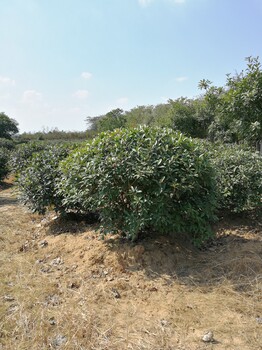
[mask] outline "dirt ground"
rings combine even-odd
[[[102,240],[95,228],[82,221],[78,222],[57,218],[53,212],[44,217],[32,214],[19,204],[11,184],[6,183],[0,190],[0,349],[37,350],[51,349],[102,350],[146,349],[151,350],[202,350],[206,349],[227,350],[262,350],[262,223],[257,219],[226,219],[216,227],[216,237],[202,250],[198,250],[182,240],[159,236],[146,237],[136,245],[126,242],[122,237],[108,236]],[[213,333],[208,343],[201,339],[208,330]]]

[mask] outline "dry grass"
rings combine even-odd
[[[84,223],[65,222],[59,219],[52,220],[52,216],[45,218],[29,213],[17,203],[10,187],[0,190],[0,349],[37,350],[51,349],[98,350],[142,349],[153,350],[193,350],[216,349],[255,350],[262,349],[262,326],[257,318],[262,317],[262,231],[260,222],[226,223],[217,229],[217,239],[204,251],[199,251],[164,237],[145,238],[136,247],[116,237],[109,237],[103,242],[92,228]],[[203,334],[212,329],[216,342],[206,344],[201,341]]]

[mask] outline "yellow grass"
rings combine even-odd
[[[148,237],[135,246],[116,237],[108,237],[103,242],[92,227],[83,222],[77,223],[54,219],[51,212],[46,218],[31,214],[17,203],[11,188],[3,188],[0,193],[0,349],[37,350],[51,349],[98,350],[142,349],[153,350],[196,350],[207,349],[262,350],[262,324],[258,322],[262,316],[262,231],[260,222],[227,223],[217,229],[217,241],[205,251],[198,251],[187,244],[172,241],[165,237]],[[209,330],[213,330],[215,342],[203,343],[202,336]]]

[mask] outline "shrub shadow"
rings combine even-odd
[[[147,237],[136,244],[128,242],[122,238],[108,239],[104,242],[117,257],[119,262],[127,272],[138,271],[142,271],[148,278],[153,280],[160,277],[164,278],[169,285],[175,282],[175,281],[188,286],[209,287],[217,285],[226,280],[234,284],[236,290],[248,290],[250,287],[250,281],[253,281],[262,275],[262,230],[255,227],[238,226],[235,232],[228,232],[225,230],[217,229],[216,238],[209,241],[201,249],[196,249],[188,240],[184,241],[181,237],[173,238],[161,236]],[[246,237],[251,232],[253,237]]]
[[[6,190],[11,188],[15,185],[13,183],[7,182],[0,182],[0,192],[4,190]]]
[[[12,198],[4,197],[0,196],[0,206],[9,206],[18,204],[18,200],[16,198]]]
[[[94,213],[84,214],[70,212],[55,218],[50,222],[48,222],[47,233],[51,235],[58,235],[66,233],[74,235],[80,234],[86,232],[89,228],[95,229],[99,219],[98,215]]]

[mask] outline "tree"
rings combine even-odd
[[[137,106],[130,110],[125,113],[126,121],[126,128],[132,128],[144,125],[151,126],[168,127],[172,127],[170,120],[169,110],[171,109],[170,104],[159,104],[155,106],[153,105],[145,105]]]
[[[169,100],[170,106],[171,104],[170,114],[172,121],[172,128],[180,131],[188,136],[199,138],[206,138],[207,134],[207,130],[212,120],[213,116],[209,111],[204,100],[200,98],[196,99],[190,99],[182,97],[175,100]]]
[[[247,141],[250,145],[254,146],[262,140],[262,74],[261,65],[259,61],[259,57],[246,57],[247,65],[246,70],[232,76],[228,73],[225,87],[217,87],[211,86],[211,82],[207,80],[203,80],[199,83],[199,87],[206,89],[205,98],[207,104],[214,112],[214,121],[208,130],[212,139],[219,139],[223,138],[225,141],[238,142]]]
[[[132,127],[137,127],[140,125],[151,125],[154,117],[154,106],[151,105],[147,106],[141,105],[143,106],[138,106],[132,109],[126,113],[127,123],[127,127],[134,128]]]
[[[14,119],[10,118],[3,112],[1,112],[0,115],[0,138],[2,138],[11,139],[13,135],[17,134],[19,132],[18,127],[18,123]]]
[[[121,109],[117,108],[107,113],[107,114],[95,117],[87,117],[86,120],[89,125],[88,126],[90,130],[97,131],[97,132],[112,131],[115,129],[125,127],[126,123],[126,119],[124,111]]]
[[[170,103],[165,103],[163,104],[159,104],[154,107],[154,119],[152,123],[152,125],[162,127],[168,127],[172,128],[173,124],[172,125],[172,120],[170,111],[172,107]]]

